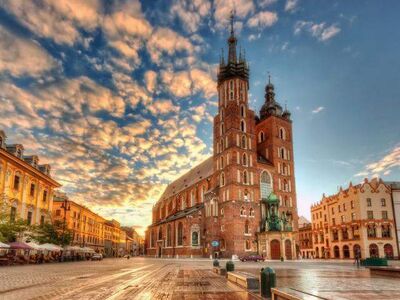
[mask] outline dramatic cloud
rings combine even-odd
[[[159,28],[154,31],[147,43],[147,48],[151,58],[155,63],[160,63],[163,53],[171,56],[177,52],[184,52],[188,54],[192,53],[193,49],[193,45],[191,43],[187,38],[183,37],[172,30],[168,28]]]
[[[269,6],[277,2],[277,0],[260,0],[259,3],[260,6],[264,8],[265,7]]]
[[[161,73],[162,80],[170,93],[179,98],[183,98],[194,94],[199,92],[203,93],[206,98],[210,98],[216,94],[216,87],[215,82],[212,78],[210,74],[204,71],[198,69],[194,69],[190,71],[183,71],[174,73],[165,71]]]
[[[262,28],[271,26],[277,22],[278,18],[277,14],[274,12],[265,11],[263,12],[257,13],[257,14],[253,16],[248,20],[247,24],[249,27],[253,27]]]
[[[299,0],[287,0],[285,6],[285,11],[292,12],[296,10],[297,9],[298,1]]]
[[[317,38],[320,41],[326,41],[330,39],[336,35],[341,31],[341,29],[335,25],[331,25],[329,26],[325,23],[324,22],[319,24],[308,21],[298,21],[295,25],[294,30],[294,34],[297,35],[301,33],[302,31],[306,31],[310,33],[313,37]]]
[[[4,28],[0,26],[0,72],[6,72],[13,76],[18,77],[25,75],[37,77],[57,66],[57,64],[53,58],[38,44],[33,41],[17,37]]]
[[[98,21],[98,16],[99,2],[96,0],[83,1],[73,0],[63,0],[53,1],[49,0],[35,1],[13,0],[5,0],[3,5],[8,11],[12,13],[27,27],[39,36],[52,39],[58,43],[71,45],[80,38],[79,27],[84,27],[90,30],[94,29],[97,25]]]
[[[233,9],[235,12],[235,16],[239,21],[245,18],[256,9],[252,0],[233,0],[228,3],[224,0],[216,0],[214,3],[214,17],[216,24],[217,29],[222,30],[229,28],[228,27],[230,14]]]
[[[385,176],[389,175],[392,171],[396,169],[400,169],[400,145],[397,145],[389,152],[382,158],[378,161],[367,164],[364,170],[355,175],[356,177],[365,176],[369,176],[376,177]]]
[[[181,21],[185,30],[189,32],[196,32],[201,24],[204,17],[210,14],[211,4],[210,0],[198,0],[194,1],[188,0],[176,0],[171,9],[171,12],[178,17]]]

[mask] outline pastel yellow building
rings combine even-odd
[[[11,219],[20,218],[27,221],[27,223],[33,225],[51,221],[51,214],[52,210],[54,189],[61,186],[58,182],[51,178],[50,172],[51,168],[49,164],[39,164],[39,157],[35,155],[28,156],[24,155],[24,148],[22,144],[7,144],[5,132],[0,129],[0,204],[10,215]]]
[[[105,219],[92,211],[88,208],[71,200],[64,193],[56,193],[53,206],[53,219],[65,222],[66,227],[73,232],[73,238],[71,244],[72,246],[89,247],[100,253],[104,253],[104,249]]]
[[[382,180],[376,179],[369,181],[366,178],[363,183],[353,186],[351,182],[349,186],[345,191],[341,188],[337,194],[327,197],[324,195],[321,201],[311,207],[312,225],[313,238],[312,242],[316,258],[354,258],[356,253],[360,254],[361,258],[374,257],[383,257],[394,258],[398,256],[393,209],[391,198],[391,191],[390,186],[386,185]]]

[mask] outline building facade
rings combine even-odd
[[[324,195],[321,201],[311,207],[313,238],[313,245],[316,258],[354,258],[357,252],[361,255],[361,258],[374,257],[383,257],[394,258],[398,256],[394,217],[391,196],[391,188],[381,180],[375,179],[369,181],[365,178],[364,183],[352,186],[352,182],[346,190],[341,189],[337,194],[327,197]]]
[[[104,224],[104,239],[105,255],[108,257],[118,257],[120,254],[121,250],[121,230],[120,223],[117,221],[113,219],[114,220],[107,220]]]
[[[312,225],[309,221],[302,217],[300,217],[299,220],[299,225],[298,230],[299,232],[298,237],[299,235],[299,240],[300,254],[301,258],[306,259],[314,258],[315,254],[313,246],[313,234]]]
[[[209,158],[170,184],[154,207],[152,215],[153,220],[146,233],[146,255],[162,257],[214,256],[225,257],[258,253],[271,258],[292,258],[296,256],[297,231],[297,205],[295,189],[292,125],[290,112],[279,105],[275,98],[274,85],[269,81],[265,89],[265,102],[258,116],[249,106],[249,67],[243,54],[237,52],[232,18],[231,33],[228,39],[228,58],[222,56],[219,67],[217,84],[218,100],[218,114],[214,117],[213,136],[213,156]]]
[[[46,222],[51,222],[51,216],[53,201],[54,189],[62,186],[52,178],[50,173],[51,169],[50,165],[46,164],[39,164],[39,157],[35,155],[28,156],[24,155],[24,147],[20,144],[7,144],[5,132],[0,129],[0,205],[2,209],[13,220],[18,218],[25,220],[29,225],[42,224]]]
[[[72,246],[89,247],[99,253],[104,253],[104,241],[105,219],[92,211],[88,208],[71,200],[64,193],[57,192],[54,198],[53,211],[53,220],[65,222],[65,227],[72,231],[73,235],[71,244]]]
[[[397,245],[397,252],[400,253],[400,182],[384,182],[391,187],[391,191],[393,208],[394,212],[394,218],[396,231]]]

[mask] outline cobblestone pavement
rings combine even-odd
[[[224,277],[212,273],[212,261],[204,259],[183,260],[167,259],[133,258],[129,260],[123,259],[108,259],[98,262],[76,262],[55,264],[0,267],[0,299],[47,299],[174,299],[244,299],[251,300],[259,298],[226,281]],[[276,270],[278,287],[289,287],[319,296],[323,299],[364,299],[368,297],[375,299],[400,299],[400,290],[399,279],[377,276],[371,277],[368,270],[363,268],[359,269],[349,262],[317,261],[290,261],[286,262],[243,263],[235,261],[236,269],[246,271],[258,275],[261,267],[270,266]]]

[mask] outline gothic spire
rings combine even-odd
[[[232,9],[230,17],[230,25],[231,29],[230,32],[230,36],[228,39],[229,54],[228,55],[228,63],[235,63],[237,62],[237,58],[236,51],[237,40],[234,33],[234,12]]]
[[[226,60],[222,52],[222,58],[220,61],[220,65],[218,73],[218,85],[225,80],[232,78],[240,78],[248,81],[249,77],[249,67],[246,61],[245,55],[245,51],[242,52],[242,48],[237,54],[237,39],[235,35],[234,28],[234,10],[232,9],[230,17],[230,34],[227,40],[228,46],[228,52]]]

